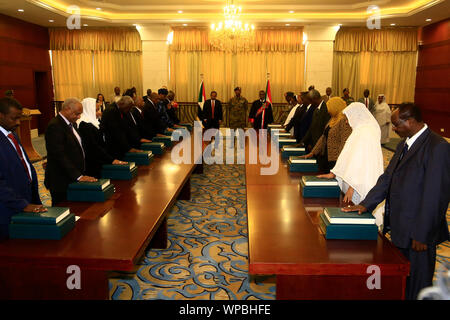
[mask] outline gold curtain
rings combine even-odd
[[[68,30],[64,28],[49,29],[50,37],[50,47],[53,57],[53,70],[55,81],[55,99],[64,100],[69,97],[77,97],[81,99],[88,97],[96,97],[98,93],[103,93],[106,100],[110,98],[116,85],[123,90],[135,86],[138,92],[142,92],[142,45],[139,33],[135,28],[107,28],[72,30]]]
[[[93,82],[92,61],[92,51],[70,51],[56,50],[52,52],[55,98],[58,101],[62,101],[68,98],[73,97],[80,99],[96,95]]]
[[[363,28],[342,28],[337,33],[334,47],[333,68],[333,87],[335,94],[341,96],[343,88],[349,88],[351,96],[357,100],[363,96],[363,92],[366,88],[370,90],[371,96],[375,101],[378,94],[385,94],[387,102],[395,104],[414,100],[414,92],[416,72],[417,48],[417,28],[370,30]]]
[[[197,101],[200,80],[200,73],[204,75],[205,88],[207,97],[212,90],[217,91],[219,99],[226,102],[234,95],[233,89],[237,86],[242,87],[242,94],[250,102],[258,98],[258,90],[265,90],[267,72],[270,73],[272,100],[276,102],[284,102],[284,92],[291,90],[298,92],[303,89],[304,69],[304,48],[302,42],[302,29],[298,28],[293,30],[277,29],[259,30],[255,31],[255,37],[251,40],[250,49],[234,52],[219,51],[209,46],[208,30],[196,28],[175,28],[173,42],[170,49],[170,86],[176,92],[178,101]]]

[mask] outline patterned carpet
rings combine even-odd
[[[192,299],[217,300],[275,299],[275,277],[249,277],[248,272],[248,250],[246,204],[245,169],[244,165],[213,165],[204,167],[204,175],[193,175],[191,179],[191,201],[177,201],[168,218],[169,248],[164,250],[148,250],[140,263],[138,273],[129,275],[124,274],[110,280],[110,299],[115,300],[174,299],[188,300]],[[44,172],[42,168],[42,161],[34,164],[38,172],[41,198],[46,205],[50,205],[51,199],[49,193],[43,185]],[[443,262],[450,263],[450,243],[446,242],[438,246],[436,271]],[[383,148],[385,167],[392,156],[392,152]],[[450,221],[450,210],[447,210],[447,220]]]

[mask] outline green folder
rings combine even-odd
[[[329,179],[323,178],[319,178],[316,176],[312,176],[304,175],[306,176],[302,176],[302,180],[305,186],[339,186],[338,182],[337,180],[333,178]]]
[[[326,239],[356,240],[377,240],[378,236],[378,227],[374,224],[370,225],[348,224],[331,224],[327,219],[323,212],[322,214],[321,212],[319,222],[319,227],[324,234]]]
[[[167,147],[171,147],[172,145],[172,143],[171,136],[157,136],[152,139],[153,142],[162,142]]]
[[[301,156],[306,154],[305,148],[303,147],[293,147],[293,145],[284,145],[281,149],[282,158],[285,159],[289,158],[291,156]]]
[[[98,179],[98,181],[94,182],[77,182],[69,184],[68,189],[71,190],[84,190],[101,191],[105,189],[109,184],[110,186],[110,180],[108,179]]]
[[[34,224],[12,223],[9,226],[9,237],[12,239],[37,239],[54,240],[58,240],[62,239],[65,235],[73,229],[75,225],[75,215],[69,214],[68,216],[57,224]]]
[[[137,152],[133,153],[133,152],[126,153],[124,157],[124,161],[130,162],[134,162],[137,165],[149,165],[153,160],[154,155],[153,155],[152,151],[143,151],[141,152]]]
[[[154,154],[157,155],[161,155],[163,154],[165,150],[165,146],[164,143],[160,142],[153,142],[149,143],[145,143],[141,144],[141,149],[143,150],[150,151]]]
[[[288,138],[280,137],[278,141],[279,147],[282,148],[284,146],[293,144],[297,143],[296,139],[290,138]]]
[[[289,172],[316,172],[318,171],[318,167],[317,162],[315,159],[304,159],[300,157],[292,156],[288,159]]]
[[[55,225],[61,221],[65,218],[70,214],[70,209],[65,207],[47,207],[47,212],[36,213],[32,212],[23,212],[16,214],[11,217],[11,223],[36,224],[44,224]]]
[[[333,207],[325,207],[323,212],[327,219],[331,224],[370,224],[375,225],[375,217],[369,212],[365,212],[359,215],[357,211],[349,212],[342,212],[341,208]]]
[[[312,177],[310,176],[303,176],[301,180],[300,181],[300,185],[302,193],[303,198],[339,198],[340,196],[341,191],[339,186],[327,185],[317,185],[309,186],[305,185],[305,177]]]
[[[127,170],[117,169],[110,169],[103,167],[101,174],[102,178],[106,178],[114,180],[130,180],[136,177],[138,172],[138,170],[137,166],[134,166],[131,170],[128,166]]]
[[[113,184],[111,184],[103,190],[80,190],[82,189],[76,190],[68,190],[67,195],[67,200],[74,202],[103,202],[109,199],[115,192],[115,188]]]

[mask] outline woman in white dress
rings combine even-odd
[[[391,127],[391,111],[389,106],[386,101],[384,94],[380,94],[378,97],[377,102],[375,106],[375,110],[374,115],[380,127],[381,133],[381,144],[389,143],[390,137],[389,139]]]
[[[343,112],[352,128],[352,132],[345,144],[337,160],[336,164],[329,174],[321,175],[317,177],[328,178],[334,178],[338,181],[340,188],[345,195],[344,202],[358,204],[363,200],[376,183],[378,178],[384,172],[383,163],[383,159],[380,141],[380,128],[377,122],[369,110],[362,103],[354,102],[345,108]],[[379,226],[382,222],[382,211],[373,212]]]

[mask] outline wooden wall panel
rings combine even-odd
[[[422,28],[419,33],[420,44],[416,79],[415,98],[415,103],[421,107],[423,113],[423,117],[432,130],[446,137],[450,137],[450,18]]]
[[[44,133],[48,123],[55,114],[52,107],[53,93],[53,88],[50,59],[49,54],[49,37],[47,28],[29,23],[0,14],[0,51],[0,96],[3,96],[5,91],[9,89],[13,89],[15,93],[15,98],[25,107],[34,109],[37,108],[41,111],[42,115],[37,118],[39,120],[33,120],[31,124],[32,129],[38,128],[40,133]],[[39,102],[38,104],[35,79],[35,72],[43,72],[47,75],[41,78],[45,82],[41,85]]]

